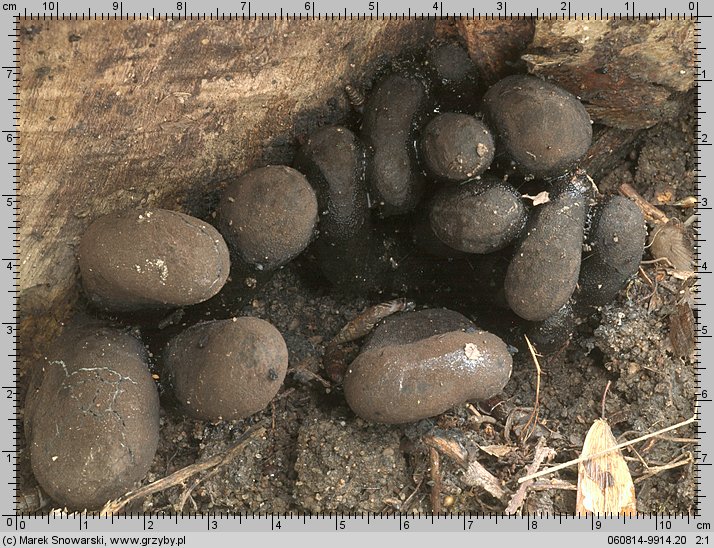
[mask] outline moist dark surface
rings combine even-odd
[[[526,320],[541,321],[556,313],[570,298],[576,287],[580,269],[584,226],[587,210],[587,199],[581,192],[566,190],[553,196],[549,202],[535,207],[521,240],[516,246],[513,259],[509,265],[504,286],[507,301],[514,312]]]
[[[379,206],[385,216],[407,212],[415,208],[424,191],[425,178],[416,164],[411,144],[413,139],[412,128],[416,118],[421,115],[426,107],[426,90],[419,79],[392,74],[377,83],[365,104],[361,132],[366,144],[372,148],[372,155],[367,174],[376,193]]]
[[[452,188],[445,188],[436,195],[431,203],[430,220],[432,231],[446,245],[462,252],[481,254],[491,253],[503,249],[513,242],[523,231],[527,218],[527,209],[521,196],[514,187],[493,177],[486,176],[481,180],[469,181]]]
[[[585,254],[580,273],[578,299],[579,303],[590,305],[604,305],[611,301],[627,280],[637,272],[644,250],[646,235],[644,218],[640,209],[630,200],[621,196],[613,196],[595,211],[589,236],[589,249]]]

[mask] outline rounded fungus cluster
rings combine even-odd
[[[78,253],[81,282],[90,305],[105,318],[102,325],[72,323],[36,370],[28,397],[25,423],[35,478],[56,501],[76,509],[93,508],[124,493],[147,472],[157,446],[159,402],[142,342],[123,328],[113,326],[118,320],[142,323],[141,311],[192,306],[217,296],[229,279],[229,271],[271,273],[307,250],[300,268],[317,268],[335,290],[372,295],[395,294],[433,303],[443,283],[469,316],[439,308],[401,313],[380,323],[344,376],[344,399],[357,415],[376,422],[401,423],[434,416],[466,401],[486,399],[502,391],[512,372],[510,349],[498,335],[476,327],[490,322],[468,309],[475,295],[495,311],[508,308],[520,318],[519,328],[547,352],[561,345],[587,307],[608,303],[635,272],[644,249],[645,227],[642,212],[629,201],[617,197],[603,198],[578,164],[591,145],[592,129],[588,114],[576,97],[552,83],[527,75],[508,76],[482,94],[476,69],[460,44],[440,44],[428,51],[421,61],[399,62],[383,71],[366,99],[358,127],[324,126],[303,139],[292,166],[264,166],[242,173],[226,187],[214,214],[217,228],[183,213],[161,209],[121,211],[95,219],[83,236]],[[241,419],[263,410],[278,392],[286,376],[289,349],[278,329],[262,319],[213,316],[185,323],[165,347],[159,362],[176,399],[191,417],[212,421]],[[524,189],[535,189],[545,198],[529,202]]]

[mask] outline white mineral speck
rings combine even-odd
[[[466,357],[470,360],[475,360],[479,358],[481,354],[476,344],[472,343],[466,343],[464,350]]]

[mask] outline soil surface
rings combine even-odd
[[[432,511],[429,450],[422,440],[429,433],[458,441],[473,459],[501,481],[507,497],[499,499],[465,478],[462,467],[447,456],[441,455],[441,488],[437,495],[444,510],[471,512],[503,512],[539,442],[555,450],[551,465],[578,457],[588,429],[599,416],[607,382],[612,381],[605,400],[605,412],[617,440],[624,441],[692,417],[696,393],[693,348],[670,336],[672,325],[685,334],[694,327],[683,312],[694,303],[691,283],[673,278],[657,264],[645,264],[614,302],[581,319],[573,339],[555,354],[542,357],[537,426],[532,431],[525,426],[536,402],[537,372],[517,321],[507,310],[462,298],[441,284],[406,273],[390,290],[359,297],[338,293],[317,275],[309,252],[268,278],[235,277],[225,295],[178,316],[175,326],[159,318],[133,322],[134,329],[147,343],[162,396],[161,442],[146,484],[228,450],[252,424],[265,424],[265,435],[252,439],[232,462],[137,502],[126,510],[195,512],[218,511],[376,511]],[[354,416],[345,403],[340,386],[327,381],[321,363],[327,342],[349,321],[367,307],[394,297],[408,297],[419,307],[444,306],[458,310],[517,349],[512,377],[499,401],[460,406],[443,415],[413,424],[390,426],[370,424]],[[201,319],[222,318],[235,314],[259,317],[273,323],[284,337],[289,350],[289,372],[284,386],[268,408],[249,419],[213,424],[184,417],[163,382],[159,354],[167,339],[183,327]],[[691,96],[686,116],[637,133],[623,152],[622,158],[596,183],[603,194],[612,194],[625,182],[632,184],[644,198],[671,216],[685,221],[694,211],[669,204],[694,195],[695,104]],[[640,512],[690,512],[694,511],[693,426],[636,444],[623,452],[634,478]],[[577,467],[553,474],[558,486],[528,493],[521,511],[574,512]],[[20,447],[20,509],[51,510],[52,502],[40,505],[26,450]],[[347,362],[359,348],[359,342],[347,346]],[[194,212],[210,220],[200,203]],[[403,257],[395,257],[397,271]]]

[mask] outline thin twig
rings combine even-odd
[[[524,444],[534,432],[537,425],[538,414],[539,410],[539,397],[541,378],[541,368],[537,356],[536,351],[528,337],[524,336],[526,341],[537,371],[536,388],[534,407],[531,415],[523,428],[521,442]]]
[[[634,483],[638,483],[650,478],[651,477],[665,471],[684,466],[693,462],[693,457],[691,453],[687,453],[683,459],[676,459],[671,462],[664,465],[648,468],[646,472],[634,480]]]
[[[220,468],[216,467],[205,475],[205,476],[197,478],[189,488],[185,490],[182,494],[178,503],[175,508],[178,513],[182,513],[185,505],[189,498],[192,498],[192,494],[195,489],[202,483],[206,481],[217,474],[220,470]]]
[[[519,479],[518,482],[520,483],[552,473],[577,464],[584,461],[594,459],[634,444],[654,437],[666,432],[674,430],[683,427],[696,421],[696,415],[686,420],[676,424],[657,431],[611,447],[595,454],[585,456],[581,456],[577,458],[528,476]]]
[[[654,206],[647,201],[628,183],[623,183],[619,189],[620,193],[634,202],[642,211],[645,217],[649,220],[656,223],[665,223],[669,222],[669,219],[664,212]]]
[[[526,470],[527,474],[531,474],[535,473],[546,458],[551,459],[556,455],[555,451],[551,448],[545,446],[545,438],[541,437],[538,441],[532,463],[526,466]],[[525,497],[532,482],[523,482],[511,498],[505,510],[505,514],[515,514],[520,510],[525,500]]]
[[[534,481],[530,486],[531,491],[541,491],[554,489],[565,490],[577,490],[577,485],[573,483],[555,478],[548,480],[540,480]]]
[[[153,482],[127,494],[123,498],[108,502],[99,513],[107,515],[120,513],[129,503],[183,483],[192,476],[218,466],[224,465],[234,460],[245,447],[249,443],[254,439],[265,434],[266,430],[264,423],[259,423],[248,429],[235,444],[222,454],[216,455],[204,461],[190,465],[177,471],[170,475]]]
[[[441,513],[441,501],[442,483],[440,469],[440,461],[439,452],[433,447],[429,447],[430,467],[430,474],[432,482],[431,492],[431,496],[430,498],[432,511],[435,515]]]
[[[608,392],[611,385],[611,381],[609,379],[603,393],[601,404],[601,418],[605,420],[605,411],[606,397]]]
[[[415,487],[413,491],[406,499],[401,505],[400,511],[407,512],[414,498],[419,492],[422,484],[424,480],[424,476],[422,476]]]

